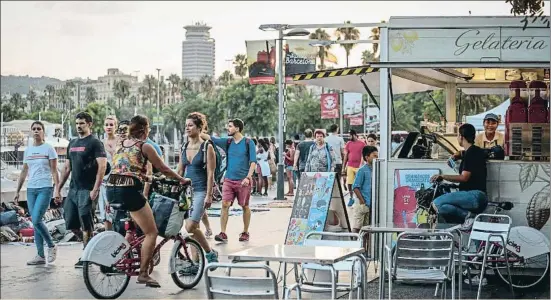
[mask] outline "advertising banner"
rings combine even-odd
[[[276,47],[275,40],[261,40],[259,41],[246,41],[247,57],[247,63],[249,74],[249,84],[275,84],[276,51]]]
[[[284,69],[285,67],[285,78],[286,82],[292,82],[292,75],[300,73],[314,72],[316,69],[316,64],[317,48],[309,45],[312,40],[288,40],[284,48],[285,58]]]
[[[353,126],[363,125],[363,114],[359,113],[361,114],[351,115],[348,116],[348,117],[350,120],[350,125]]]
[[[321,94],[320,107],[321,105],[321,118],[324,119],[328,119],[339,118],[339,98],[337,93],[332,93],[328,94]]]
[[[415,192],[420,189],[425,189],[431,187],[430,179],[432,175],[440,174],[440,169],[399,169],[395,170],[394,179],[394,191],[393,214],[393,222],[399,224],[406,224],[411,223],[420,224],[426,222],[426,212],[417,212],[417,201],[415,197]]]
[[[349,118],[353,117],[353,115],[361,114],[362,112],[362,94],[360,93],[350,93],[346,92],[348,93],[343,93],[343,110],[344,118]]]

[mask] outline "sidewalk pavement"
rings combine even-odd
[[[82,251],[82,245],[75,245],[59,246],[57,260],[54,264],[46,266],[27,266],[26,261],[34,256],[36,251],[34,246],[6,245],[0,245],[1,257],[0,270],[1,274],[0,291],[0,299],[63,299],[67,298],[76,299],[92,299],[83,282],[82,269],[75,269],[74,264],[78,259]],[[247,248],[272,244],[284,243],[287,227],[291,212],[291,208],[271,208],[270,211],[252,213],[250,230],[251,238],[249,242],[238,242],[238,235],[243,230],[242,216],[230,216],[227,232],[229,239],[227,244],[220,244],[210,240],[215,249],[220,252],[220,261],[227,261],[227,254],[239,251]],[[120,298],[125,299],[133,298],[148,299],[206,299],[204,280],[200,282],[198,286],[191,290],[181,291],[172,281],[168,272],[167,262],[172,243],[168,242],[161,251],[161,262],[151,275],[158,280],[162,286],[159,290],[135,284],[135,278],[132,278],[127,289]],[[434,286],[410,285],[395,285],[393,297],[405,299],[428,299],[433,298]],[[511,298],[506,288],[502,285],[496,284],[491,281],[483,290],[483,298]],[[519,294],[520,298],[529,299],[549,299],[549,286],[536,289],[532,289],[524,294]],[[378,288],[376,279],[368,284],[369,299],[377,298]],[[271,203],[273,197],[252,197],[251,206]],[[211,217],[210,222],[215,235],[220,231],[219,218]],[[320,298],[328,299],[330,294],[303,294],[303,298],[307,299]],[[476,288],[469,292],[468,287],[464,285],[464,298],[476,297]],[[374,279],[373,264],[369,265],[368,280]],[[278,275],[279,266],[276,262],[270,265]],[[289,282],[293,282],[294,276],[292,272],[287,278]],[[274,194],[275,190],[269,193]],[[237,271],[233,273],[238,275]]]

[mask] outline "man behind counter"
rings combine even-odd
[[[479,147],[483,149],[489,149],[495,146],[499,146],[504,147],[504,137],[503,133],[497,131],[499,123],[499,118],[496,114],[488,113],[484,118],[483,124],[484,128],[484,132],[476,135],[474,144]]]

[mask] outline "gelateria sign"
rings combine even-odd
[[[400,29],[390,30],[389,39],[389,61],[397,62],[401,61],[418,62],[447,61],[541,61],[550,61],[551,55],[549,28],[530,28],[524,31],[520,28],[497,28],[463,29],[426,29],[404,30]]]

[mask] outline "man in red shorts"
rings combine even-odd
[[[211,139],[215,144],[226,151],[227,165],[222,191],[221,232],[215,236],[215,240],[221,242],[227,242],[226,231],[230,207],[236,198],[243,211],[243,218],[244,228],[239,237],[239,241],[249,241],[249,229],[251,214],[249,206],[249,199],[251,194],[252,176],[256,167],[256,146],[252,140],[243,136],[242,133],[244,126],[243,120],[237,119],[233,119],[228,122],[227,131],[229,138],[220,138],[213,136],[203,135],[202,138]]]

